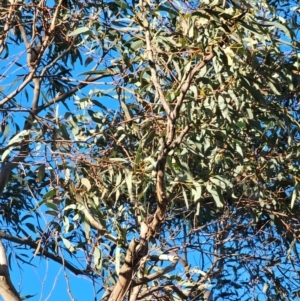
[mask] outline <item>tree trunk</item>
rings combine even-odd
[[[10,279],[9,271],[7,261],[5,248],[0,240],[0,295],[3,297],[4,301],[21,301],[21,299],[18,293],[14,287]]]

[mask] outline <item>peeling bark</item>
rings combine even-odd
[[[130,286],[136,272],[139,266],[139,264],[142,258],[147,255],[148,250],[148,246],[147,241],[141,238],[140,240],[133,239],[130,244],[126,253],[125,262],[122,267],[120,271],[118,280],[110,296],[109,301],[122,301],[128,290]]]

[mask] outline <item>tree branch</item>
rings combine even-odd
[[[80,90],[88,85],[101,78],[104,75],[100,75],[92,78],[91,79],[89,75],[86,80],[75,87],[64,93],[54,98],[48,102],[43,105],[39,106],[36,111],[38,113],[51,106],[52,105],[65,100],[76,92]]]
[[[44,256],[64,266],[76,275],[86,275],[86,271],[78,269],[71,264],[67,261],[59,256],[53,254],[47,251],[48,250],[43,250],[40,244],[35,242],[30,239],[32,238],[27,238],[23,239],[12,236],[2,231],[0,231],[0,238],[5,239],[12,242],[17,243],[21,245],[29,246],[31,249],[35,250],[35,253],[39,253],[36,255]]]
[[[6,301],[21,301],[21,299],[18,293],[12,283],[10,278],[5,248],[0,240],[0,294],[3,298]]]
[[[112,292],[109,298],[109,301],[122,301],[126,294],[132,282],[134,276],[136,272],[141,259],[147,255],[148,250],[148,246],[147,241],[141,238],[140,240],[133,239],[130,243],[126,253],[125,262],[122,267],[119,274],[118,280],[114,287]]]
[[[186,94],[189,88],[196,73],[202,69],[206,64],[212,60],[214,56],[214,52],[212,52],[205,57],[204,57],[202,61],[195,66],[188,74],[186,79],[182,85],[180,89],[180,93],[178,97],[177,96],[176,104],[174,110],[171,112],[171,116],[172,120],[178,118],[180,109]]]
[[[153,295],[154,292],[161,290],[165,290],[170,289],[176,293],[177,293],[179,297],[183,300],[188,299],[189,296],[185,295],[176,285],[172,284],[167,284],[163,286],[155,286],[148,289],[142,292],[140,295],[137,299],[138,300],[142,300],[146,297],[150,295]]]
[[[168,255],[169,260],[171,261],[171,265],[168,266],[164,268],[159,271],[154,273],[137,279],[138,280],[133,281],[133,284],[131,285],[135,286],[147,283],[148,282],[156,279],[174,270],[179,260],[179,257],[175,255],[172,256]]]

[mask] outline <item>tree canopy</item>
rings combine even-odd
[[[84,2],[75,0],[42,1],[30,0],[2,0],[0,10],[0,108],[2,119],[0,123],[1,155],[0,190],[1,225],[0,238],[11,246],[18,260],[30,264],[22,255],[30,254],[59,263],[72,273],[90,278],[95,286],[95,300],[119,301],[124,300],[294,300],[300,293],[299,275],[300,173],[299,111],[300,107],[299,1],[210,1],[92,0]],[[16,291],[5,297],[5,289],[0,289],[0,293],[6,301],[21,300]],[[0,262],[5,268],[0,274],[10,287],[6,260]],[[8,248],[8,262],[12,258]]]

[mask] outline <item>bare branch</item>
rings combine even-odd
[[[53,16],[50,28],[50,32],[53,32],[55,28],[55,24],[58,16],[58,14],[62,6],[62,4],[63,0],[59,0],[59,1],[57,5],[54,13]]]
[[[57,56],[46,66],[44,68],[41,72],[39,77],[43,77],[49,69],[55,65],[57,61],[58,61],[62,58],[68,53],[72,50],[73,44],[72,42],[69,47],[67,49]]]
[[[150,295],[153,295],[154,292],[161,290],[171,290],[175,292],[182,300],[188,299],[189,296],[185,295],[176,285],[172,284],[167,284],[163,286],[155,286],[148,289],[147,289],[140,294],[137,300],[142,300],[146,297]]]
[[[168,266],[155,273],[148,275],[138,279],[133,282],[133,286],[134,286],[147,283],[148,282],[156,279],[174,270],[179,260],[179,257],[175,255],[171,256],[169,254],[169,260],[171,260],[171,265]]]
[[[158,278],[174,270],[179,260],[179,257],[175,255],[162,255],[161,254],[161,258],[163,258],[163,256],[169,256],[167,257],[171,262],[172,263],[168,266],[155,273],[148,275],[138,279],[133,282],[133,286],[134,286],[147,283],[148,282]],[[160,260],[165,260],[167,259],[157,259]],[[160,256],[158,257],[159,258],[160,258]]]
[[[43,105],[39,106],[37,109],[37,113],[38,113],[51,106],[52,105],[65,100],[69,97],[73,95],[78,91],[102,77],[102,75],[98,75],[100,76],[96,76],[90,79],[85,80],[84,82],[64,93],[59,95]]]
[[[87,271],[78,269],[71,264],[67,261],[59,256],[55,255],[51,253],[46,250],[42,249],[41,245],[31,240],[31,238],[27,238],[23,239],[12,236],[2,231],[0,231],[0,238],[8,240],[12,242],[27,246],[29,246],[31,249],[35,250],[35,253],[40,256],[44,256],[64,266],[76,275],[85,275]]]
[[[176,147],[180,145],[183,140],[184,137],[188,132],[190,128],[190,125],[187,125],[181,132],[179,136],[174,140],[173,141],[169,148],[171,150],[175,149]]]
[[[12,92],[7,96],[0,101],[0,106],[4,105],[5,103],[9,101],[13,98],[25,88],[29,82],[33,79],[34,75],[34,72],[30,72],[29,74],[18,88]]]

